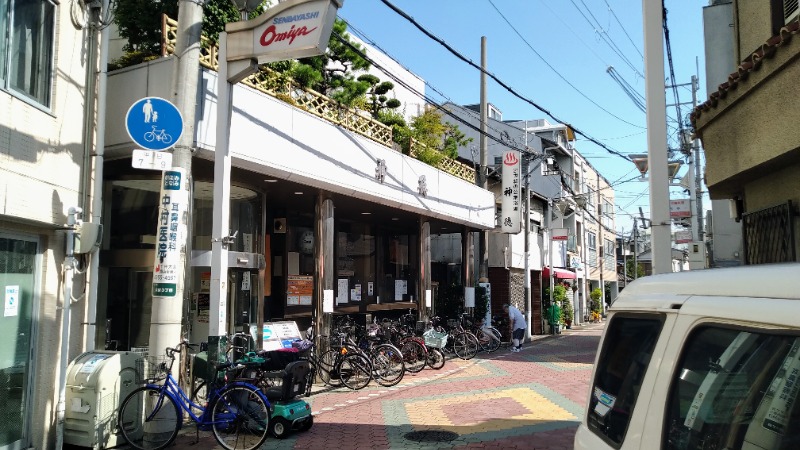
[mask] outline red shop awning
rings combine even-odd
[[[573,272],[565,269],[555,268],[554,271],[554,278],[559,279],[575,279],[577,275]],[[550,278],[550,270],[547,266],[542,269],[542,278]]]

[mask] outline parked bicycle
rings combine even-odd
[[[467,329],[474,334],[478,341],[480,349],[489,353],[496,351],[501,346],[502,340],[502,333],[496,328],[481,321],[474,321],[468,315],[463,315],[462,320]]]
[[[431,319],[431,325],[437,332],[444,332],[448,334],[447,346],[443,349],[451,351],[457,356],[462,359],[467,360],[471,359],[477,354],[479,346],[478,340],[475,335],[465,329],[463,325],[463,316],[459,319],[453,319],[449,320],[445,323],[438,315]]]
[[[230,450],[249,450],[259,448],[267,438],[270,418],[270,404],[263,392],[253,385],[242,381],[227,382],[224,378],[215,380],[209,387],[207,405],[199,405],[190,400],[172,375],[175,354],[190,346],[185,340],[175,348],[166,348],[166,358],[149,358],[143,361],[141,374],[145,374],[145,385],[134,390],[122,402],[118,416],[118,428],[126,442],[133,448],[143,450],[156,450],[165,448],[175,440],[182,425],[182,411],[195,423],[199,430],[211,430],[218,443],[224,448]],[[239,370],[233,362],[214,365],[217,371]]]

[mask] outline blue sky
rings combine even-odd
[[[624,154],[647,153],[646,116],[606,71],[611,65],[632,89],[643,96],[645,84],[643,74],[642,0],[387,0],[474,63],[480,65],[481,36],[487,37],[487,70],[522,96],[552,113],[558,120],[568,123],[616,151]],[[426,94],[440,103],[476,104],[480,101],[480,73],[424,34],[380,0],[346,0],[338,15],[351,25],[351,33],[374,42],[394,59],[429,83]],[[704,0],[665,0],[676,84],[689,83],[692,75],[700,74],[699,103],[707,98],[704,85],[702,8],[709,3]],[[639,173],[633,164],[580,137],[575,146],[615,187],[617,208],[616,230],[629,232],[633,223],[630,214],[638,214],[640,206],[649,217],[648,182],[637,180]],[[488,101],[501,110],[505,120],[553,119],[490,79],[488,83]],[[678,90],[681,102],[691,102],[691,89],[682,86]],[[673,126],[678,114],[674,106],[668,106],[667,115]],[[672,199],[689,197],[678,188],[671,188]],[[675,104],[673,92],[667,90],[667,105]],[[681,107],[685,121],[691,109],[689,105]],[[665,76],[669,77],[669,66],[665,63]]]

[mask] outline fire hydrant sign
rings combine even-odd
[[[314,56],[324,53],[330,38],[337,9],[343,4],[343,0],[288,0],[274,6],[252,20],[226,24],[227,40],[227,61],[255,59],[261,64],[289,59]]]
[[[165,172],[160,197],[158,219],[158,225],[156,233],[156,252],[153,277],[153,289],[152,296],[157,297],[176,297],[178,283],[183,282],[179,278],[179,267],[182,248],[185,243],[185,238],[187,230],[187,212],[189,201],[186,175],[183,169],[178,168]]]

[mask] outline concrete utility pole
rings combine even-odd
[[[600,275],[601,305],[602,310],[606,312],[606,305],[604,281],[604,270],[605,252],[609,250],[604,246],[603,227],[604,229],[603,220],[602,199],[600,191],[600,177],[599,172],[596,172],[596,180],[597,184],[596,188],[597,206],[597,213],[598,215],[597,220],[599,227],[599,232],[598,236],[600,253],[599,251],[600,261],[599,260]]]
[[[181,191],[192,183],[192,161],[196,100],[199,71],[200,40],[203,10],[201,4],[192,0],[180,0],[179,5],[177,39],[175,52],[176,64],[172,81],[172,100],[184,119],[184,130],[173,151],[173,169],[178,169],[186,179],[181,181]],[[173,296],[153,295],[149,345],[151,355],[162,355],[167,347],[173,347],[180,341],[185,287],[188,272],[186,256],[191,254],[191,235],[192,223],[191,198],[188,198],[184,216],[180,220],[187,231],[179,240],[180,257],[176,267],[176,288]],[[154,280],[159,268],[158,256],[154,266]],[[162,187],[166,181],[162,175]],[[162,209],[167,207],[161,204]]]
[[[488,143],[486,138],[488,125],[487,78],[486,74],[487,70],[487,65],[486,36],[481,36],[481,57],[480,98],[480,163],[479,172],[476,180],[483,189],[488,189],[487,171],[488,163]],[[488,237],[489,231],[479,231],[479,282],[488,281]]]
[[[696,240],[702,242],[704,239],[704,221],[702,195],[702,182],[700,158],[700,143],[699,139],[695,139],[692,143],[692,158],[694,170],[694,189],[693,191],[695,199],[696,228],[697,232],[696,236]],[[692,86],[692,99],[693,111],[697,106],[697,93],[699,89],[699,81],[696,75],[691,78]]]
[[[666,112],[664,59],[662,34],[663,26],[663,3],[650,0],[642,0],[644,47],[648,148],[648,164],[650,172],[649,185],[650,190],[651,243],[653,274],[658,274],[671,272],[671,221],[669,215],[669,187],[667,153]]]

